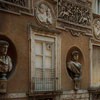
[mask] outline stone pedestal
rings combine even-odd
[[[7,92],[7,80],[0,80],[0,93],[3,94]]]
[[[0,92],[1,94],[5,94],[7,91],[7,82],[6,73],[0,73]]]

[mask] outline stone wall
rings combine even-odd
[[[62,97],[61,95],[61,99],[59,100],[89,100],[89,94],[87,90],[80,90],[76,92],[72,90],[70,91],[64,91]]]

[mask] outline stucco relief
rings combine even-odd
[[[30,10],[28,4],[29,6],[29,1],[25,0],[0,0],[0,10],[12,13],[17,14],[22,13],[19,11],[30,13]]]
[[[35,15],[36,13],[36,18],[37,18],[39,22],[40,20],[40,23],[48,25],[52,25],[53,23],[53,15],[51,7],[47,4],[45,3],[47,2],[41,2],[39,3],[38,3],[35,10],[36,10],[35,13],[36,11]]]
[[[9,2],[22,6],[26,6],[26,2],[27,4],[26,0],[3,0]]]
[[[91,21],[90,14],[90,10],[87,8],[77,5],[74,4],[70,2],[66,2],[63,0],[59,0],[58,3],[58,18],[60,18],[66,21],[67,21],[79,24],[86,25],[90,25],[90,19]]]
[[[94,34],[97,39],[100,39],[100,19],[96,19],[95,21],[94,19],[93,31],[94,29]]]
[[[58,17],[57,23],[57,27],[60,28],[64,29],[65,31],[66,29],[70,30],[68,29],[72,30],[81,31],[80,33],[82,32],[89,33],[90,36],[91,31],[90,33],[91,29],[91,10],[89,5],[88,7],[88,3],[87,0],[58,0],[57,9],[58,7],[58,13],[57,17]]]

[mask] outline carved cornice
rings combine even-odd
[[[30,23],[29,26],[30,27],[34,29],[35,31],[48,32],[52,34],[57,33],[55,34],[60,34],[61,32],[54,28],[51,28],[47,26],[40,26],[36,24],[32,23]]]

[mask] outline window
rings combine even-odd
[[[100,14],[100,0],[93,0],[93,4],[92,8],[94,13],[96,14]]]
[[[38,34],[34,32],[31,35],[31,81],[33,86],[34,84],[34,90],[32,86],[32,89],[34,91],[54,91],[59,89],[60,87],[60,60],[58,60],[58,56],[61,57],[58,54],[58,50],[60,55],[60,50],[57,45],[57,37],[55,36],[51,36]]]
[[[92,75],[91,73],[92,77],[91,75],[92,79],[92,86],[95,87],[99,87],[100,85],[100,46],[96,45],[93,45],[92,50],[93,48],[92,53]]]

